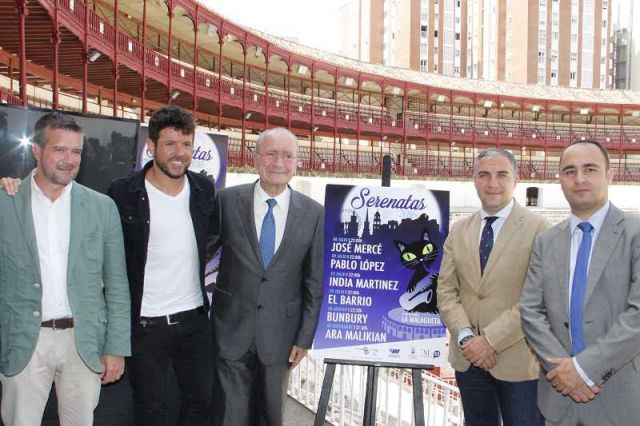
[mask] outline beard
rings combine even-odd
[[[173,158],[166,161],[159,161],[155,160],[158,167],[164,174],[173,179],[177,179],[181,178],[185,175],[188,168],[190,164],[190,161],[185,161],[182,166],[172,165],[170,161],[177,160],[182,160],[182,158]]]

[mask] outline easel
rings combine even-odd
[[[435,368],[431,365],[403,364],[402,365],[382,362],[376,363],[364,361],[355,361],[331,359],[324,359],[326,366],[318,408],[315,419],[314,426],[323,426],[325,419],[331,394],[331,390],[335,375],[336,365],[348,365],[363,366],[367,367],[367,376],[365,397],[363,419],[363,426],[375,426],[375,421],[377,394],[377,386],[380,367],[389,368],[412,369],[412,379],[414,410],[414,418],[416,426],[424,426],[425,422],[424,417],[424,410],[422,388],[422,370],[430,370]]]

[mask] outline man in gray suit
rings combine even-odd
[[[212,317],[216,355],[216,372],[212,424],[217,425],[281,425],[289,371],[299,363],[311,346],[318,319],[322,295],[323,255],[323,209],[321,205],[287,186],[297,167],[297,140],[291,132],[281,127],[264,131],[256,141],[255,163],[260,179],[255,183],[238,186],[219,191],[217,203],[219,224],[218,243],[221,248],[220,268],[213,294]]]
[[[536,240],[521,300],[521,313],[523,328],[530,344],[540,360],[542,368],[538,399],[541,411],[548,425],[636,425],[640,418],[640,303],[640,218],[622,212],[608,201],[608,186],[613,176],[607,151],[596,141],[579,141],[565,149],[560,158],[560,184],[573,213],[568,219],[552,228]]]

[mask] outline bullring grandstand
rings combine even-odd
[[[603,142],[611,153],[616,182],[640,182],[640,92],[573,89],[461,79],[369,64],[323,52],[241,26],[191,0],[37,0],[0,0],[0,95],[3,102],[145,120],[153,109],[169,102],[193,111],[200,125],[230,134],[229,165],[241,170],[250,160],[257,133],[268,127],[285,126],[297,134],[300,140],[299,171],[310,173],[365,176],[380,173],[383,155],[391,154],[396,175],[412,177],[467,178],[471,176],[475,149],[496,145],[513,151],[519,161],[521,180],[556,180],[559,151],[571,141],[590,138]]]

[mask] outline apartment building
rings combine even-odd
[[[342,10],[343,32],[341,54],[361,60],[453,76],[534,84],[588,88],[609,88],[612,84],[612,51],[613,47],[612,0],[357,0],[348,0]]]

